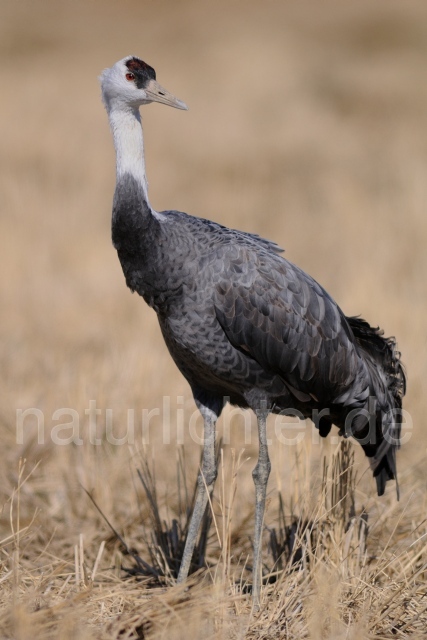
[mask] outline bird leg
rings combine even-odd
[[[207,505],[208,499],[212,492],[217,475],[217,469],[215,453],[215,427],[217,416],[215,412],[204,406],[198,405],[204,419],[204,439],[202,465],[197,481],[198,484],[195,503],[188,531],[183,555],[177,580],[178,584],[184,582],[188,575],[192,557],[202,519]]]
[[[260,590],[262,574],[262,533],[264,517],[266,497],[267,484],[271,468],[268,451],[266,427],[268,411],[257,411],[257,416],[259,440],[259,454],[257,464],[252,473],[255,486],[255,494],[256,498],[255,515],[254,551],[253,574],[253,584],[252,588],[253,604],[255,610],[259,610],[260,602]]]

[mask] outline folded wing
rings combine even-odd
[[[258,362],[264,369],[281,376],[293,394],[300,400],[314,400],[321,403],[346,402],[345,392],[354,381],[360,369],[360,361],[351,331],[344,315],[326,291],[312,278],[282,257],[267,251],[255,251],[245,246],[235,249],[228,257],[225,251],[221,257],[223,264],[216,284],[214,301],[217,317],[227,337],[236,348],[242,349]]]

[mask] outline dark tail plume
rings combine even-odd
[[[378,495],[383,495],[387,480],[396,479],[397,495],[399,499],[396,468],[396,451],[400,446],[400,437],[402,417],[402,400],[406,391],[406,376],[394,338],[383,338],[383,331],[378,328],[373,328],[365,321],[356,317],[347,318],[357,344],[364,357],[371,376],[373,391],[377,403],[376,418],[376,434],[375,440],[361,446],[371,461],[371,465],[376,482]]]

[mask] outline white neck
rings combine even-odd
[[[141,117],[138,109],[120,105],[120,107],[116,106],[112,106],[108,111],[110,126],[113,134],[116,153],[116,172],[117,182],[125,174],[131,174],[139,183],[142,187],[147,204],[149,204],[148,195],[148,187],[145,168],[143,134],[141,124]]]

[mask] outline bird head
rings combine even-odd
[[[108,111],[112,108],[128,107],[138,108],[142,105],[157,102],[180,109],[188,110],[185,103],[179,100],[160,85],[156,80],[156,74],[154,69],[142,60],[134,56],[128,56],[102,72],[100,78],[103,101]]]

